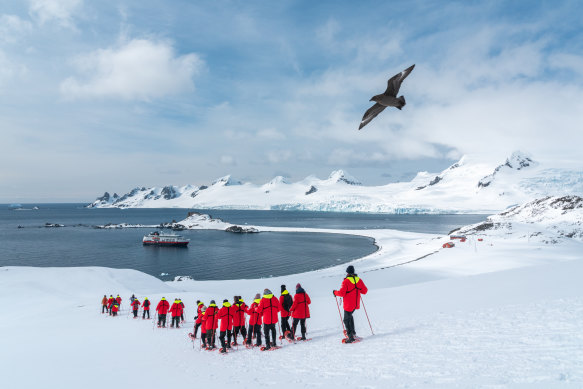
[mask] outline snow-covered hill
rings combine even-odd
[[[279,175],[264,185],[242,183],[228,175],[218,179],[208,186],[168,186],[161,188],[137,187],[122,196],[105,194],[88,207],[117,207],[160,208],[173,207],[203,209],[261,209],[388,213],[494,213],[513,205],[544,196],[583,195],[583,171],[554,168],[542,165],[523,153],[517,152],[497,167],[466,156],[439,174],[419,173],[411,182],[395,183],[373,187],[363,185],[355,178],[340,170],[334,172],[326,179],[309,176],[299,182],[291,183]]]
[[[461,228],[457,233],[480,236],[480,235],[495,236],[502,238],[506,238],[519,236],[548,243],[556,243],[562,240],[569,239],[583,240],[583,198],[577,196],[549,197],[537,199],[522,205],[513,207],[501,213],[490,216],[484,222]]]
[[[0,304],[5,307],[5,320],[0,321],[0,372],[5,388],[65,387],[103,388],[197,386],[209,382],[214,387],[256,388],[261,387],[295,388],[302,387],[426,387],[507,387],[574,388],[583,386],[583,338],[580,331],[583,320],[583,243],[580,235],[569,233],[580,229],[583,199],[579,197],[543,198],[508,210],[490,218],[489,222],[504,228],[461,227],[469,238],[449,249],[441,246],[449,237],[388,230],[303,230],[317,232],[358,234],[373,237],[380,250],[352,263],[370,290],[362,299],[372,327],[370,328],[363,308],[355,313],[356,330],[365,340],[353,345],[341,345],[342,327],[332,290],[339,288],[346,265],[300,274],[257,280],[199,281],[184,279],[168,283],[132,270],[96,268],[48,268],[6,267],[0,269]],[[188,339],[197,298],[207,303],[241,294],[246,301],[267,287],[279,295],[280,285],[285,283],[292,294],[298,281],[311,297],[311,318],[307,320],[309,343],[285,344],[273,353],[237,347],[226,355],[205,351]],[[188,322],[180,329],[157,329],[150,320],[132,319],[126,307],[130,294],[156,302],[163,296],[171,300],[179,297],[185,302]],[[122,313],[116,318],[101,314],[100,301],[104,294],[120,294],[124,300]],[[532,238],[527,232],[533,229],[545,236],[556,236],[559,230],[568,232],[554,242]],[[281,230],[285,228],[261,227],[262,231]]]

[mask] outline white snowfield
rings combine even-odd
[[[441,248],[450,237],[385,230],[347,231],[311,230],[372,236],[381,249],[352,263],[370,291],[363,299],[374,332],[372,336],[363,308],[355,314],[357,334],[365,338],[358,344],[342,345],[342,327],[332,289],[339,289],[347,265],[317,271],[275,278],[249,280],[164,282],[138,271],[101,268],[46,268],[0,267],[0,302],[4,312],[0,324],[0,378],[4,388],[153,388],[168,387],[259,388],[397,388],[402,387],[455,388],[579,388],[583,387],[583,238],[580,234],[583,214],[583,199],[575,197],[540,201],[491,219],[504,218],[504,225],[484,229],[473,226],[462,229],[468,238],[465,242],[455,241],[455,248]],[[283,348],[272,352],[241,348],[224,355],[199,349],[199,344],[188,339],[197,298],[207,303],[241,294],[247,303],[266,287],[279,296],[281,283],[293,294],[299,281],[312,299],[308,331],[309,343],[283,344]],[[151,321],[128,317],[128,300],[133,292],[141,300],[147,296],[155,305],[163,295],[171,301],[179,296],[185,302],[188,321],[181,329],[157,329]],[[100,301],[104,294],[123,297],[123,310],[118,318],[100,314]],[[535,220],[526,216],[536,208],[536,214],[554,215]],[[552,227],[561,224],[560,232]]]
[[[392,183],[381,186],[364,186],[358,180],[341,170],[335,171],[326,179],[309,176],[298,182],[291,183],[278,176],[264,185],[240,182],[229,176],[222,177],[206,187],[193,185],[156,187],[152,188],[139,187],[122,196],[105,194],[88,206],[101,208],[108,207],[222,209],[301,210],[347,212],[396,213],[479,213],[490,214],[498,212],[510,206],[548,195],[583,195],[583,171],[580,166],[557,167],[553,165],[536,162],[525,153],[515,152],[504,163],[484,161],[475,156],[465,156],[458,162],[440,173],[421,172],[409,182]]]

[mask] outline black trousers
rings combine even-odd
[[[270,345],[275,346],[276,344],[277,337],[276,332],[276,325],[275,323],[273,324],[264,324],[264,331],[266,343],[266,345]],[[272,341],[270,344],[270,331],[271,333],[272,337]]]
[[[210,348],[212,346],[213,348],[217,346],[215,346],[216,334],[216,330],[209,330],[206,332],[207,336],[207,344]]]
[[[236,344],[237,340],[237,335],[240,333],[243,338],[243,342],[245,340],[247,333],[246,327],[244,325],[242,326],[235,326],[233,330],[233,337]]]
[[[356,334],[353,315],[354,311],[344,311],[344,317],[343,321],[345,325],[348,337],[352,337]]]
[[[143,310],[143,313],[142,318],[144,319],[147,313],[148,319],[150,319],[150,317],[149,310]]]
[[[227,330],[225,331],[221,331],[220,334],[219,338],[221,343],[222,348],[231,348],[231,344],[230,346],[231,341],[232,331],[231,330]],[[227,336],[227,342],[225,345],[225,336]]]
[[[306,320],[305,318],[303,319],[294,318],[293,321],[292,330],[292,334],[295,339],[295,335],[298,322],[300,323],[301,329],[302,338],[305,338],[306,330],[306,326],[305,324]]]
[[[283,334],[282,335],[286,333],[287,331],[291,331],[290,325],[289,322],[289,316],[287,317],[282,317],[281,320],[281,325]]]
[[[172,326],[173,328],[176,323],[176,328],[179,328],[180,318],[179,316],[172,316],[171,328]]]
[[[252,343],[252,337],[255,333],[256,339],[256,345],[260,347],[262,343],[261,338],[261,325],[257,324],[254,325],[249,325],[249,329],[247,335],[247,343],[250,344]]]
[[[138,315],[138,310],[133,310],[134,317],[135,319]]]
[[[207,343],[207,333],[205,332],[201,332],[201,339],[203,347],[207,348],[206,347]]]
[[[108,309],[107,310],[107,305],[102,305],[102,313],[105,313]]]
[[[112,313],[112,307],[111,305],[108,309],[110,316]]]
[[[166,322],[166,314],[158,314],[158,325],[165,326]]]
[[[194,337],[196,338],[198,330],[201,325],[201,323],[195,323],[194,330]],[[201,333],[201,337],[204,337],[204,335],[205,334]]]

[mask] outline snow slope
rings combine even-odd
[[[0,303],[7,308],[0,323],[0,373],[4,387],[17,388],[59,387],[72,388],[198,386],[253,388],[272,386],[284,388],[313,387],[392,387],[509,387],[576,388],[583,387],[583,289],[580,282],[583,271],[583,241],[565,235],[554,243],[547,239],[529,239],[527,232],[534,227],[550,237],[556,235],[555,225],[562,224],[563,231],[579,229],[581,198],[560,201],[556,198],[542,200],[496,217],[513,226],[510,230],[463,228],[469,238],[449,250],[441,247],[450,237],[385,230],[333,231],[374,237],[380,250],[352,263],[371,291],[363,298],[375,335],[371,335],[363,310],[356,313],[356,330],[366,340],[353,346],[340,344],[342,329],[332,291],[340,286],[346,265],[303,274],[257,280],[164,282],[136,271],[99,268],[42,268],[0,267]],[[280,284],[285,283],[292,293],[298,281],[312,297],[312,318],[308,319],[309,343],[289,344],[274,352],[240,349],[226,355],[201,350],[187,338],[192,322],[178,330],[154,329],[151,321],[127,318],[125,309],[117,319],[101,314],[99,304],[103,294],[121,294],[125,304],[132,293],[156,302],[163,296],[170,299],[180,296],[186,304],[187,318],[192,319],[196,299],[221,301],[239,293],[248,302],[254,294],[268,287],[278,295]],[[553,216],[534,218],[527,215],[534,209]]]
[[[524,153],[516,152],[498,167],[467,156],[439,174],[419,173],[411,182],[395,183],[376,187],[364,186],[355,178],[341,170],[332,172],[329,178],[323,180],[310,176],[298,182],[290,183],[280,176],[263,185],[243,183],[228,176],[218,179],[208,186],[168,186],[161,188],[136,188],[121,197],[106,193],[88,207],[132,207],[155,208],[176,207],[202,209],[264,209],[391,213],[455,213],[459,212],[490,213],[498,212],[509,206],[545,196],[583,194],[583,171],[554,168],[538,163]]]

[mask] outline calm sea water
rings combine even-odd
[[[320,269],[347,262],[374,252],[377,248],[369,238],[335,234],[265,232],[257,234],[235,234],[222,231],[181,231],[182,235],[192,240],[187,248],[181,248],[142,246],[142,236],[153,229],[125,229],[105,230],[92,227],[109,223],[154,224],[185,219],[188,209],[85,209],[82,204],[37,204],[38,210],[14,210],[7,205],[0,205],[0,266],[99,266],[136,269],[165,280],[181,274],[200,280],[252,278],[277,276]],[[414,232],[445,233],[455,228],[484,220],[485,215],[386,215],[283,211],[197,210],[235,224],[346,229],[367,229],[390,228]],[[64,224],[59,228],[45,228],[45,223]],[[29,209],[33,205],[23,205]]]

